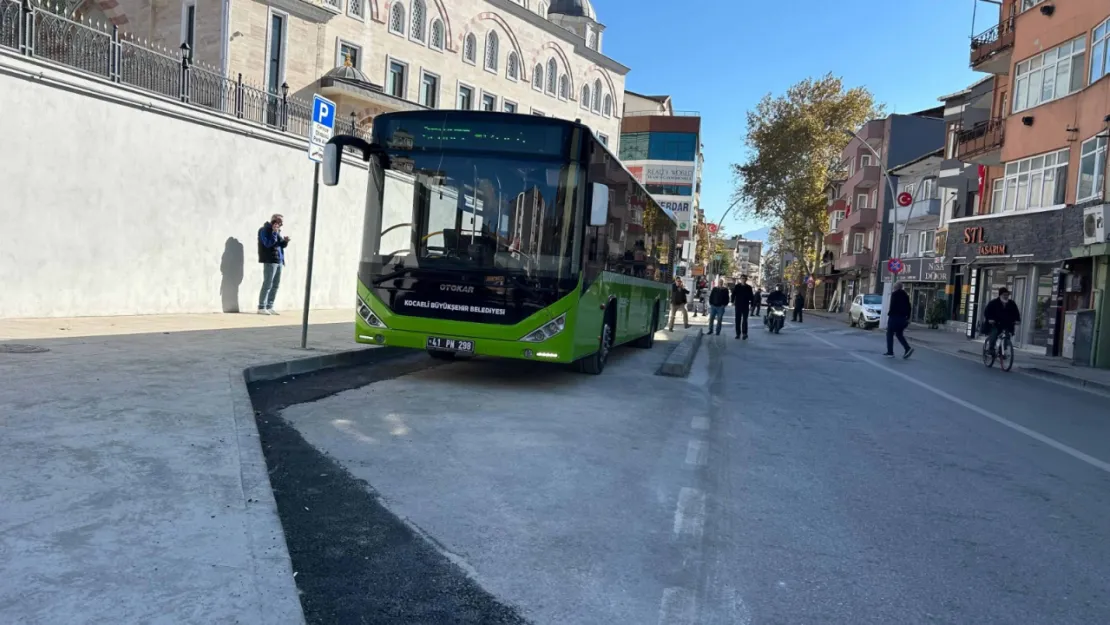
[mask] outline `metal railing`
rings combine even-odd
[[[311,126],[312,102],[288,94],[288,84],[280,85],[280,91],[264,90],[244,82],[241,72],[235,80],[222,75],[217,69],[193,62],[190,48],[184,44],[176,52],[142,42],[118,28],[88,24],[64,8],[38,4],[29,0],[0,0],[0,46],[27,56],[75,69],[110,81],[174,99],[182,103],[269,127],[280,132],[306,137]],[[336,123],[336,133],[367,135],[353,120],[349,123]]]
[[[1010,16],[986,31],[973,37],[971,41],[971,64],[976,65],[1002,49],[1013,45],[1015,37],[1014,25],[1015,17],[1011,3]]]
[[[993,118],[989,120],[977,123],[969,129],[957,132],[957,157],[963,160],[992,150],[1001,148],[1004,143],[1005,118]]]
[[[668,115],[668,113],[655,110],[644,110],[642,111],[624,111],[624,117],[654,116],[665,117],[669,116],[684,117],[700,117],[700,111],[674,111]]]

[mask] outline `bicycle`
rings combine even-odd
[[[1012,368],[1014,360],[1014,351],[1012,343],[1012,333],[1003,329],[998,336],[994,353],[990,351],[990,340],[989,336],[984,340],[982,357],[984,365],[989,368],[992,367],[996,359],[999,361],[1000,367],[1003,371],[1009,372]]]

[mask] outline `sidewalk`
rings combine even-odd
[[[277,317],[237,314],[17,320],[0,321],[0,510],[0,577],[8,581],[0,591],[0,623],[64,625],[75,622],[300,624],[303,616],[243,377],[245,367],[354,349],[352,311],[313,311],[308,352],[300,349],[300,313],[293,312]],[[2,350],[15,345],[18,353]]]
[[[1059,358],[1053,358],[1018,349],[1015,360],[1015,369],[1028,374],[1104,393],[1110,393],[1110,370],[1075,366]],[[982,347],[982,336],[969,341],[963,333],[950,332],[943,329],[932,330],[921,324],[911,324],[911,328],[906,333],[906,337],[911,341],[939,351],[960,357],[981,361]],[[835,314],[813,310],[806,310],[805,314],[842,323],[847,327],[846,314]]]

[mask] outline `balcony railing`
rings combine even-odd
[[[624,111],[624,117],[655,116],[664,117],[668,116],[685,117],[700,117],[700,111],[674,111],[670,113],[656,110],[643,110],[639,111]]]
[[[1004,143],[1005,120],[1000,118],[994,118],[974,125],[969,129],[957,132],[957,156],[960,160],[967,161],[975,157],[1001,149]]]
[[[1015,19],[1012,2],[1009,10],[1010,16],[986,31],[972,38],[970,63],[973,68],[1001,51],[1009,49],[1014,45],[1015,35],[1014,25]]]

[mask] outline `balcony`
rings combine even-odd
[[[879,184],[880,176],[880,167],[877,165],[868,165],[857,169],[853,175],[845,182],[844,188],[852,191],[862,188],[873,188]]]
[[[839,247],[843,239],[843,232],[838,231],[830,232],[824,236],[824,242],[826,246],[833,247]]]
[[[964,162],[973,163],[988,166],[996,166],[1002,164],[1001,155],[1005,137],[1005,120],[1000,118],[994,118],[989,120],[976,124],[969,129],[960,131],[957,135],[957,158]]]
[[[842,232],[848,232],[855,229],[866,229],[875,225],[877,216],[877,210],[868,208],[858,209],[854,209],[840,223],[837,229]]]
[[[992,28],[972,38],[970,56],[970,66],[975,70],[998,75],[1005,75],[1009,74],[1015,38],[1015,12],[1012,2],[1007,13],[1011,15]]]
[[[847,203],[846,199],[838,199],[833,201],[827,205],[827,213],[830,213],[838,211],[847,211]]]
[[[838,271],[850,271],[855,269],[870,270],[873,266],[873,256],[870,250],[864,249],[857,253],[842,254],[834,261],[834,268]]]

